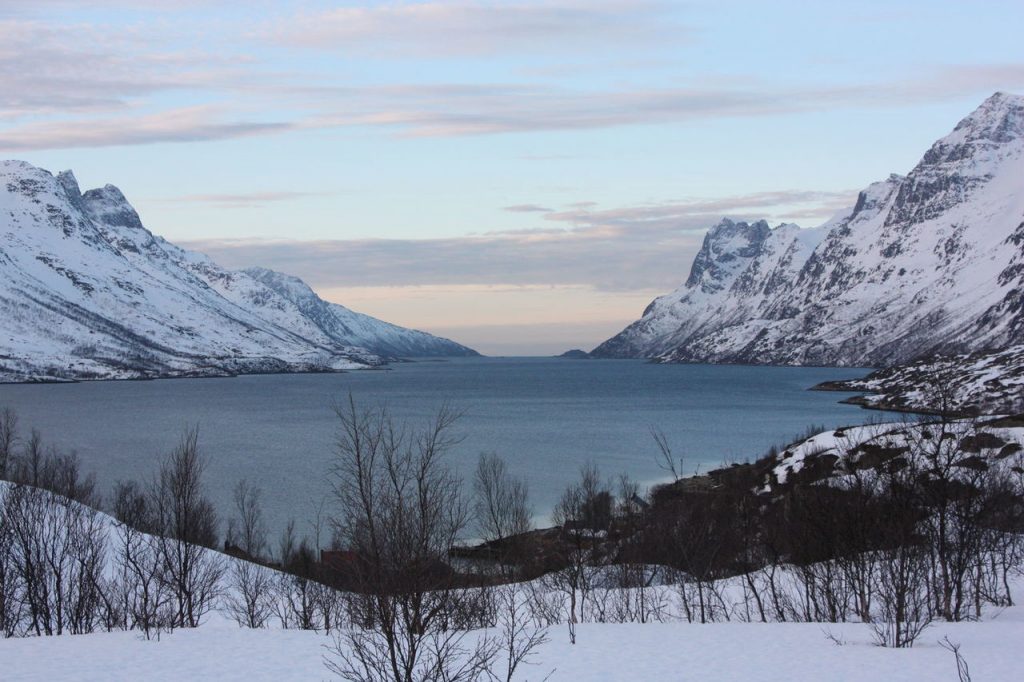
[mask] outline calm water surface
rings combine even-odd
[[[805,390],[824,380],[858,377],[866,370],[842,369],[648,364],[642,361],[584,361],[542,358],[475,358],[398,364],[387,370],[324,375],[271,375],[234,378],[82,383],[63,385],[0,385],[0,406],[15,407],[24,426],[38,428],[49,443],[77,451],[87,470],[95,471],[104,491],[117,479],[150,479],[160,457],[173,447],[186,426],[199,425],[201,449],[209,457],[208,490],[226,513],[234,481],[245,477],[263,488],[267,517],[275,532],[292,516],[301,523],[311,518],[326,492],[325,474],[331,454],[336,424],[331,405],[351,393],[361,405],[386,401],[398,417],[425,421],[445,400],[466,413],[457,426],[464,439],[450,457],[450,464],[468,479],[480,452],[497,452],[507,459],[513,472],[528,479],[535,512],[543,517],[584,462],[592,459],[608,477],[624,472],[643,483],[662,479],[649,427],[662,428],[690,471],[758,457],[773,443],[783,443],[812,423],[830,427],[881,419],[884,415],[837,403],[844,395]]]

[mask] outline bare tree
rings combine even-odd
[[[683,478],[684,472],[684,458],[680,454],[678,461],[674,455],[666,435],[662,430],[655,427],[651,427],[650,431],[653,438],[659,451],[659,465],[666,473],[670,474],[674,482],[678,482]]]
[[[110,598],[118,600],[124,629],[136,629],[141,631],[147,639],[159,635],[162,630],[173,625],[172,593],[169,580],[165,578],[160,539],[156,534],[160,529],[152,507],[153,499],[134,482],[119,482],[114,488],[112,512],[118,521],[114,536],[114,562],[117,578]]]
[[[461,494],[460,481],[444,466],[443,455],[458,441],[450,434],[458,414],[443,407],[426,427],[416,430],[396,423],[386,408],[358,410],[351,395],[347,404],[336,408],[339,426],[336,457],[331,476],[339,516],[336,520],[337,537],[357,558],[351,567],[355,596],[350,610],[357,614],[355,627],[338,636],[331,655],[325,662],[329,670],[346,680],[390,680],[394,682],[475,680],[483,677],[493,661],[495,646],[487,637],[470,647],[463,631],[456,628],[463,599],[457,576],[449,563],[450,552],[467,524],[467,505]]]
[[[235,515],[229,521],[227,543],[244,552],[248,557],[258,560],[263,557],[267,550],[267,532],[263,518],[261,504],[262,490],[251,485],[245,478],[236,483],[233,493],[233,498]]]
[[[535,623],[532,612],[532,603],[529,595],[522,590],[514,583],[507,583],[498,587],[496,591],[498,636],[497,641],[501,651],[501,657],[506,660],[501,676],[492,670],[490,674],[493,679],[511,682],[522,665],[530,664],[538,648],[548,641],[548,628]]]
[[[242,554],[231,562],[227,572],[228,590],[225,599],[227,610],[241,627],[264,628],[272,613],[274,580],[271,571],[261,564],[267,549],[267,534],[260,504],[261,490],[252,486],[244,479],[236,484],[233,495],[236,516],[230,520],[226,549]]]
[[[526,534],[533,530],[532,513],[528,501],[528,490],[525,481],[512,477],[503,458],[493,455],[480,455],[474,479],[476,521],[481,538],[492,550],[497,563],[497,587],[486,585],[480,589],[494,615],[493,620],[500,633],[497,639],[505,663],[503,680],[510,682],[521,665],[529,662],[535,650],[547,640],[547,628],[534,622],[531,613],[531,601],[514,581],[526,557]],[[494,673],[495,679],[503,679]]]
[[[16,413],[10,408],[5,408],[0,411],[0,480],[7,480],[9,474],[8,469],[15,455],[15,450],[18,439],[18,421]]]
[[[474,478],[475,508],[476,520],[481,539],[495,549],[498,561],[506,567],[508,563],[521,561],[523,536],[532,530],[532,513],[528,501],[528,489],[525,481],[511,476],[503,459],[493,454],[480,456]]]
[[[159,549],[165,577],[174,597],[176,611],[174,621],[175,627],[197,627],[205,615],[214,605],[221,589],[221,580],[224,570],[223,563],[218,555],[206,548],[215,547],[217,521],[213,506],[203,494],[202,480],[205,464],[198,447],[198,431],[190,428],[183,436],[178,446],[164,462],[152,487],[151,495],[155,517],[155,525],[159,532]]]
[[[105,530],[95,510],[45,490],[18,484],[6,494],[3,512],[10,535],[8,550],[10,554],[10,565],[20,585],[27,631],[36,635],[80,634],[93,631],[100,619],[102,600],[100,592],[106,545]]]
[[[12,526],[9,503],[10,495],[6,488],[0,486],[0,636],[11,637],[18,633],[21,626],[25,600],[17,564],[14,553],[15,539]]]
[[[44,487],[46,482],[46,455],[41,435],[39,431],[32,429],[29,437],[15,463],[15,474],[12,480],[35,487]]]
[[[552,519],[561,530],[561,554],[559,558],[560,568],[544,577],[545,582],[550,588],[563,593],[565,597],[566,622],[569,630],[571,644],[576,642],[576,625],[585,619],[588,598],[592,590],[592,570],[597,561],[597,540],[606,535],[611,519],[611,493],[602,482],[597,468],[592,462],[581,467],[580,480],[567,486],[553,512]]]

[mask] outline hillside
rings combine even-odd
[[[641,318],[591,352],[597,357],[646,357],[661,361],[800,365],[885,366],[909,361],[925,354],[999,350],[1024,341],[1024,97],[997,92],[960,122],[950,134],[936,142],[906,176],[893,175],[862,190],[852,207],[814,229],[724,220],[709,230],[684,285],[651,303]]]
[[[1005,350],[948,356],[932,356],[909,363],[878,370],[860,379],[826,382],[813,388],[817,390],[851,391],[864,394],[843,401],[874,409],[981,414],[1011,414],[1024,412],[1024,346],[1016,345]]]
[[[22,161],[0,162],[0,320],[0,381],[64,380],[226,375],[257,372],[331,371],[379,365],[391,357],[469,355],[476,352],[451,341],[392,325],[324,301],[299,279],[261,269],[231,272],[201,254],[186,251],[149,232],[122,193],[112,185],[82,193],[70,170],[56,176]]]

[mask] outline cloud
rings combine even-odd
[[[161,203],[195,203],[204,204],[218,208],[247,208],[269,203],[288,201],[326,195],[322,192],[266,191],[236,194],[197,194],[157,199],[155,201]]]
[[[447,86],[428,85],[350,90],[335,109],[310,118],[306,125],[313,127],[369,126],[395,129],[400,135],[415,137],[442,137],[565,130],[581,130],[643,124],[661,124],[730,116],[752,116],[791,112],[802,108],[801,103],[784,93],[727,91],[680,88],[667,89],[581,90],[544,85],[522,85],[517,87],[466,89],[462,96],[454,98],[446,93]]]
[[[545,213],[552,212],[554,209],[534,204],[518,204],[520,205],[515,205],[503,207],[504,211],[516,213],[532,213],[536,212]]]
[[[291,124],[280,122],[221,121],[217,107],[199,106],[164,111],[145,115],[79,119],[72,122],[65,120],[30,123],[0,130],[0,150],[19,152],[34,150],[147,144],[167,142],[191,142],[219,140],[281,132],[292,128]]]
[[[347,7],[280,18],[276,27],[254,32],[255,19],[232,13],[230,20],[211,11],[206,23],[164,12],[115,21],[107,13],[53,12],[62,2],[49,0],[35,13],[27,2],[4,3],[8,16],[0,20],[0,140],[8,151],[214,140],[306,130],[368,128],[399,137],[444,137],[583,130],[649,125],[679,125],[699,121],[842,109],[901,107],[1024,87],[1024,63],[937,65],[856,84],[796,87],[746,79],[666,80],[666,74],[621,80],[608,77],[517,82],[502,81],[548,49],[571,50],[575,59],[632,61],[658,31],[679,35],[671,3],[616,0],[515,0],[503,3],[474,1],[391,3]],[[315,67],[298,69],[293,49],[279,49],[281,44],[378,51],[388,55],[411,55],[407,66],[416,68],[416,82],[387,82],[397,72],[369,69],[371,86],[341,60],[324,55]],[[454,55],[465,61],[465,82],[432,82],[433,77],[452,70],[424,68],[424,55]],[[512,70],[475,67],[480,54],[500,53],[516,57]],[[69,17],[98,16],[97,23],[72,23]],[[81,5],[86,9],[118,3],[95,0]],[[196,0],[184,6],[206,12],[205,4]],[[568,157],[528,155],[522,159],[548,160]],[[277,43],[267,45],[268,30]]]
[[[50,114],[69,115],[91,115],[99,112],[130,111],[132,102],[172,90],[212,90],[246,82],[250,77],[238,66],[246,61],[243,57],[192,50],[184,54],[172,43],[172,32],[164,26],[162,34],[146,28],[113,29],[109,26],[80,23],[64,24],[33,19],[9,19],[0,19],[0,117],[10,119]]]
[[[668,3],[616,0],[559,0],[555,2],[526,1],[494,2],[456,0],[406,3],[389,2],[367,7],[344,7],[300,15],[266,30],[265,34],[274,41],[285,45],[387,56],[449,57],[490,55],[514,52],[527,55],[556,52],[572,52],[584,47],[612,49],[616,46],[648,47],[680,40],[687,32],[671,20]]]
[[[386,239],[298,241],[282,240],[206,240],[186,242],[182,245],[203,252],[230,268],[260,265],[298,275],[317,288],[465,285],[560,286],[579,285],[606,292],[665,292],[684,282],[691,261],[701,243],[704,231],[724,215],[750,219],[824,207],[829,212],[842,195],[851,207],[857,193],[780,191],[717,199],[595,210],[581,208],[544,214],[554,225],[541,229],[490,233],[442,239]]]
[[[945,101],[955,97],[990,94],[994,90],[1024,88],[1024,63],[937,67],[898,79],[840,87],[827,86],[781,89],[766,83],[737,87],[700,87],[580,89],[549,84],[491,85],[426,84],[367,88],[347,88],[321,91],[320,111],[302,124],[314,128],[363,126],[394,130],[401,137],[445,137],[609,128],[623,126],[676,124],[727,117],[748,118],[838,109],[891,108]]]
[[[548,213],[544,220],[571,224],[577,228],[593,229],[602,228],[621,228],[633,234],[671,229],[682,224],[690,225],[695,217],[702,221],[709,216],[732,215],[762,215],[796,221],[798,215],[805,218],[825,218],[850,205],[851,198],[857,195],[855,190],[833,192],[808,190],[762,192],[718,199],[669,202],[598,210],[595,202],[583,202],[572,205],[566,210]]]

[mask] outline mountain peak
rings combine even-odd
[[[699,285],[704,291],[713,291],[721,289],[721,282],[729,277],[729,273],[736,269],[738,263],[745,261],[756,256],[765,240],[771,233],[771,229],[766,221],[762,220],[752,223],[725,218],[707,231],[701,248],[696,257],[685,286],[692,288]]]
[[[998,143],[1005,143],[1024,137],[1024,96],[1001,92],[997,92],[989,97],[970,114],[959,122],[951,135],[943,139],[940,143],[952,144],[979,141],[986,141]]]
[[[93,219],[106,224],[137,229],[145,229],[138,214],[128,201],[120,189],[113,185],[108,184],[103,187],[86,191],[82,196],[86,211]]]

